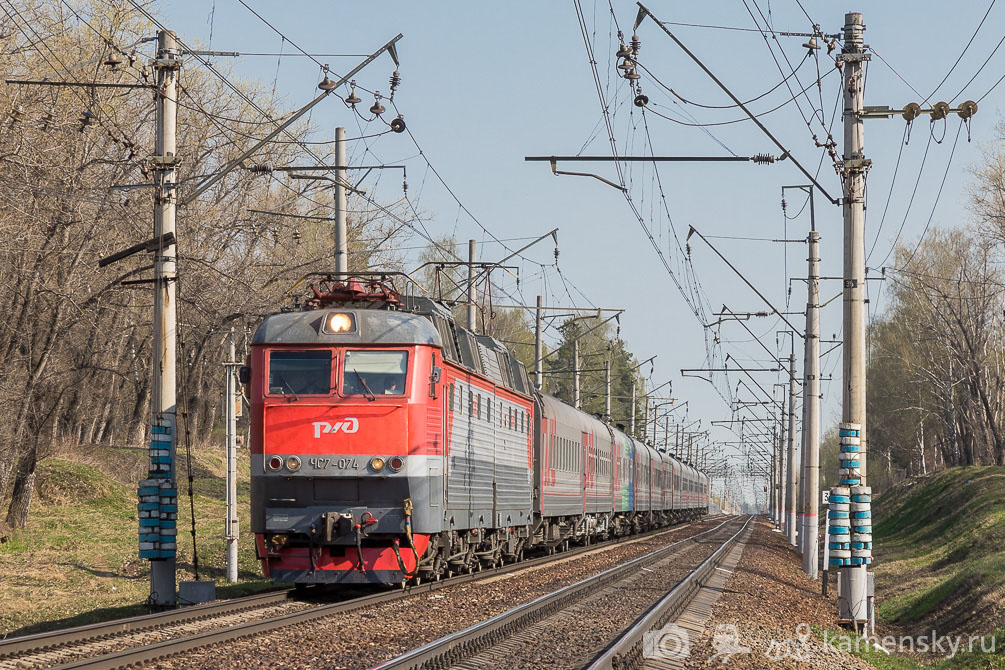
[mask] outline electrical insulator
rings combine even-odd
[[[402,115],[399,114],[396,118],[391,121],[389,125],[391,130],[396,133],[401,133],[405,131],[406,126],[404,121]]]
[[[632,81],[637,80],[641,78],[639,74],[633,69],[625,71],[624,78]]]
[[[390,90],[392,94],[397,90],[401,83],[401,78],[398,71],[396,69],[392,74],[389,80]]]
[[[931,111],[931,120],[933,121],[944,119],[951,110],[949,104],[943,101],[941,101],[934,104]]]
[[[957,112],[960,117],[965,120],[973,116],[977,111],[977,103],[971,100],[967,100],[960,105]]]
[[[378,90],[375,94],[375,101],[369,110],[373,115],[378,116],[384,112],[385,108],[380,102],[380,94]]]
[[[55,108],[51,107],[41,118],[41,130],[47,130],[49,126],[55,119]]]
[[[255,174],[268,174],[273,172],[273,168],[272,165],[265,163],[260,164],[255,164],[251,166],[250,171]]]
[[[751,161],[757,164],[770,164],[775,162],[775,156],[768,154],[757,154],[751,157]]]
[[[17,123],[23,120],[25,116],[25,113],[23,105],[19,104],[11,108],[12,109],[10,113],[11,124],[12,126]]]
[[[86,109],[81,115],[78,120],[80,124],[79,132],[84,132],[85,129],[93,124],[97,120],[97,116],[90,109]]]
[[[616,53],[616,58],[624,58],[632,55],[632,51],[622,42],[619,47],[618,51]]]
[[[323,91],[328,92],[332,90],[336,87],[336,83],[327,76],[327,71],[322,81],[318,84],[318,88]]]
[[[648,104],[649,100],[648,96],[640,92],[639,94],[635,96],[634,101],[634,105],[641,108]]]
[[[631,47],[633,55],[637,55],[640,49],[640,40],[637,34],[633,34],[631,41]]]

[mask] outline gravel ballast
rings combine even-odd
[[[738,566],[727,582],[700,639],[691,641],[687,668],[725,667],[731,669],[832,669],[836,670],[869,669],[873,666],[852,655],[825,643],[814,629],[838,631],[836,598],[832,583],[826,599],[821,595],[820,580],[812,581],[802,572],[802,559],[781,533],[772,532],[770,522],[759,518]]]
[[[257,636],[186,653],[155,663],[143,664],[144,668],[181,668],[192,669],[241,668],[256,669],[301,668],[341,670],[369,667],[502,612],[514,606],[650,552],[658,548],[717,526],[721,519],[693,523],[664,534],[606,548],[565,560],[557,554],[555,563],[459,585],[384,603]]]

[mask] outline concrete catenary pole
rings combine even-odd
[[[468,245],[468,294],[467,317],[467,328],[473,332],[477,332],[477,314],[476,310],[477,296],[477,292],[475,284],[476,241],[477,240],[469,240]]]
[[[605,373],[605,412],[604,416],[606,421],[611,421],[611,364],[610,359],[606,359],[604,367]]]
[[[787,524],[788,518],[786,513],[786,509],[788,501],[787,478],[786,474],[787,470],[787,451],[786,447],[787,441],[786,422],[788,402],[788,397],[784,396],[782,402],[781,414],[779,422],[779,439],[778,443],[779,461],[779,502],[780,520],[779,527],[782,531],[787,533]]]
[[[152,423],[170,437],[168,483],[170,488],[176,490],[176,436],[177,418],[176,395],[176,255],[176,244],[172,243],[154,251],[154,305],[152,403]],[[181,61],[174,32],[163,30],[158,32],[158,53],[155,65],[157,75],[154,189],[154,238],[175,233],[177,163],[176,148],[177,98],[177,79]],[[151,561],[150,584],[150,603],[156,606],[172,606],[176,604],[176,557],[170,556]]]
[[[535,327],[535,380],[536,386],[539,391],[543,390],[543,319],[542,317],[543,297],[539,295],[536,298]]]
[[[866,377],[866,343],[864,211],[865,175],[872,163],[865,158],[862,110],[864,103],[864,78],[862,62],[870,58],[863,51],[863,33],[865,29],[861,13],[852,12],[845,15],[842,52],[839,57],[844,64],[844,111],[843,115],[844,137],[844,151],[840,165],[844,182],[843,213],[844,228],[843,355],[843,376],[842,423],[858,425],[860,444],[860,486],[866,486],[867,464]],[[867,621],[867,566],[843,566],[840,576],[839,618],[843,620]]]
[[[796,510],[798,469],[796,463],[795,407],[796,403],[795,356],[793,351],[789,358],[789,375],[788,428],[787,481],[787,504],[786,508],[787,524],[786,529],[788,541],[792,546],[796,546]]]
[[[633,376],[631,381],[632,385],[631,405],[629,423],[629,435],[634,438],[636,437],[636,414],[637,410],[636,406],[637,398],[637,385]]]
[[[804,573],[816,580],[818,569],[818,550],[819,460],[819,403],[820,399],[819,386],[819,265],[820,261],[819,248],[820,234],[812,229],[809,234],[808,275],[808,293],[807,297],[803,397],[803,457],[804,467],[801,481],[803,490],[803,507],[800,512],[803,562]]]
[[[579,344],[578,338],[573,341],[573,404],[576,409],[581,409],[580,382],[580,367]]]
[[[769,467],[767,501],[770,522],[775,525],[777,522],[776,480],[776,442],[775,431],[772,429],[772,435],[771,448],[769,460]]]
[[[234,331],[232,327],[228,337],[228,359],[225,365],[225,408],[226,430],[227,473],[225,534],[226,542],[226,580],[231,583],[238,582],[238,545],[239,533],[237,499],[237,447],[236,443],[238,388],[235,377],[236,359]]]
[[[346,211],[347,207],[346,185],[346,160],[345,127],[336,127],[334,135],[335,161],[336,165],[335,176],[336,183],[334,191],[335,229],[335,273],[348,273],[348,251]]]

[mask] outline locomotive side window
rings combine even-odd
[[[350,350],[345,352],[345,362],[343,371],[342,392],[346,395],[403,395],[408,361],[408,352],[397,351]]]
[[[331,391],[332,351],[310,350],[289,351],[275,350],[269,354],[269,382],[268,393],[274,395],[328,395]]]

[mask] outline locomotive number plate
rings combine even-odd
[[[359,470],[359,464],[358,459],[352,458],[341,458],[335,459],[318,457],[316,458],[311,458],[307,461],[311,467],[317,469],[335,469],[346,470],[350,469]]]

